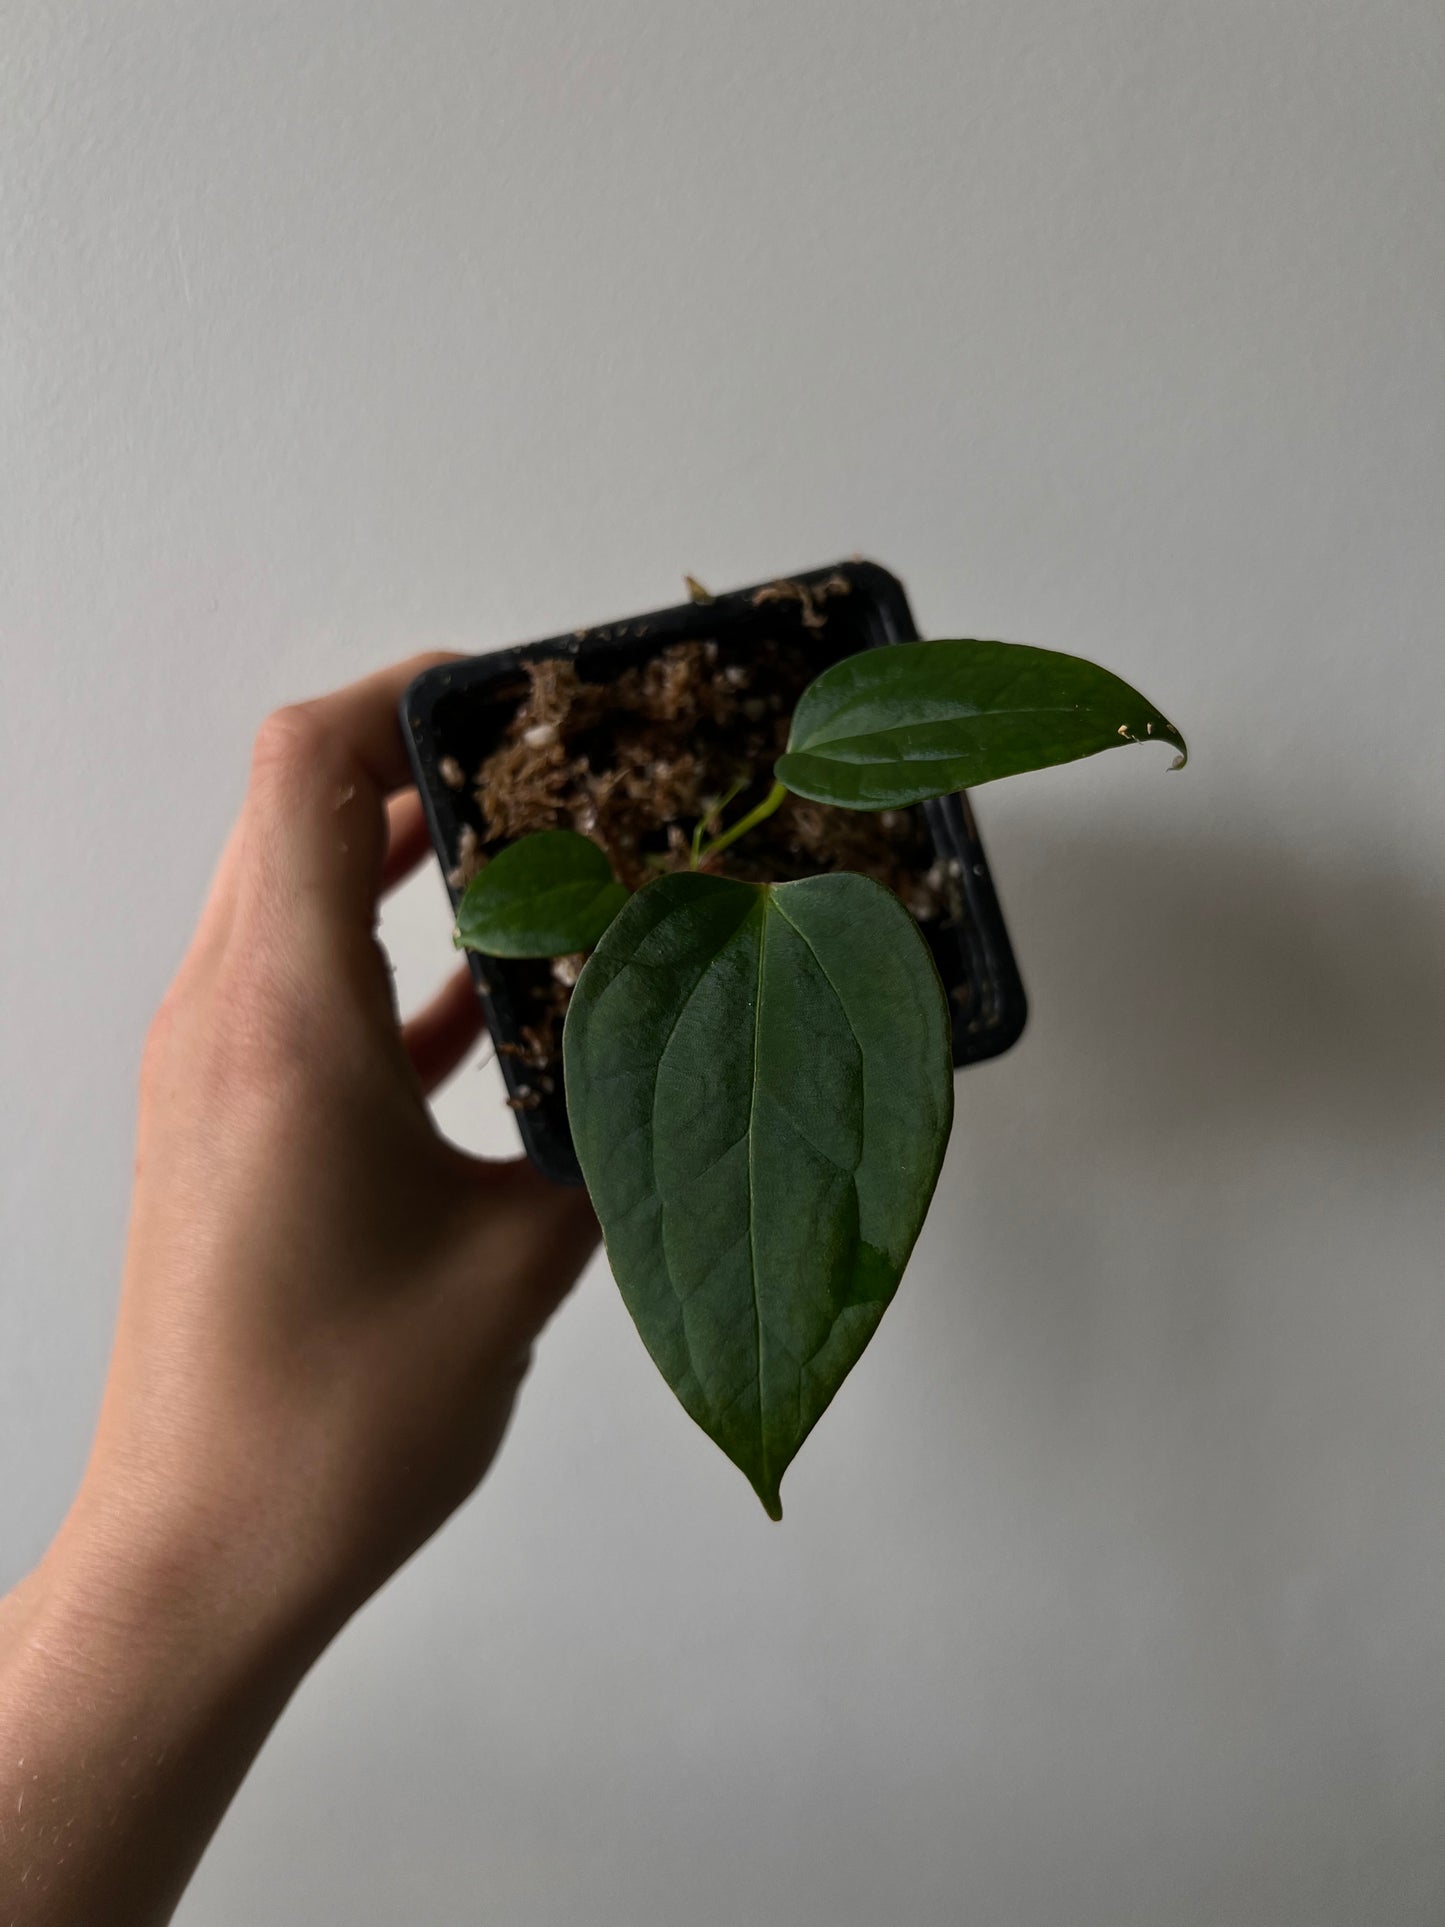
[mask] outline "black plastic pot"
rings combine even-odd
[[[640,617],[449,664],[425,673],[411,685],[400,708],[403,730],[434,845],[444,873],[456,869],[463,826],[486,833],[469,786],[455,789],[441,774],[444,761],[472,773],[499,741],[526,689],[524,664],[547,657],[571,657],[582,675],[607,680],[674,643],[714,639],[735,650],[798,629],[810,604],[805,597],[756,599],[773,585],[759,585]],[[963,904],[963,919],[932,928],[928,934],[954,1013],[954,1062],[962,1066],[998,1055],[1017,1041],[1026,1020],[1026,998],[967,796],[959,794],[923,806],[937,854],[956,868]],[[810,595],[837,576],[846,579],[850,592],[826,600],[826,627],[813,638],[819,669],[859,649],[918,639],[901,583],[878,565],[854,560],[788,579]],[[473,955],[469,961],[493,1039],[500,1045],[518,1040],[537,967]],[[581,1183],[560,1088],[535,1107],[516,1112],[525,1149],[538,1169],[559,1183]],[[528,1075],[512,1056],[500,1056],[503,1075],[514,1097]],[[462,892],[450,884],[454,906]]]

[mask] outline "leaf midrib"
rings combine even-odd
[[[764,885],[759,891],[760,925],[757,984],[755,1001],[752,1078],[747,1132],[748,1150],[748,1223],[749,1257],[755,1328],[755,1351],[757,1366],[760,1469],[766,1491],[772,1493],[767,1436],[763,1333],[756,1238],[756,1118],[760,1079],[761,1037],[768,926],[772,895],[771,886]]]
[[[958,708],[948,715],[926,718],[921,721],[884,723],[875,726],[851,727],[839,735],[814,736],[785,753],[805,753],[847,742],[888,737],[900,730],[980,720],[1046,716],[1103,717],[1109,712],[1084,704],[1026,705],[1001,707]],[[830,724],[840,719],[830,718]]]
[[[507,917],[515,919],[530,913],[556,914],[559,908],[591,909],[613,885],[610,878],[599,883],[571,881],[554,884],[520,897],[501,911],[499,919]]]

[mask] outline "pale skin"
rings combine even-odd
[[[151,1029],[144,1055],[132,1215],[114,1349],[90,1460],[72,1507],[41,1564],[0,1603],[0,1927],[152,1927],[167,1921],[254,1756],[304,1674],[349,1617],[471,1494],[496,1454],[536,1338],[594,1250],[598,1230],[583,1193],[554,1189],[523,1163],[484,1164],[437,1134],[425,1099],[476,1041],[480,1010],[463,973],[408,1023],[400,1023],[375,925],[380,894],[422,859],[427,842],[394,717],[402,689],[432,656],[271,717],[258,735],[248,793],[190,949]]]

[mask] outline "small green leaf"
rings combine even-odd
[[[563,1036],[568,1107],[574,1138],[621,1293],[654,1360],[688,1412],[750,1479],[771,1517],[780,1518],[779,1484],[785,1469],[866,1345],[895,1290],[936,1184],[952,1116],[950,1029],[945,997],[926,942],[903,906],[875,881],[844,873],[761,887],[698,872],[652,882],[621,913],[584,969],[573,996]]]
[[[992,641],[940,640],[887,646],[861,651],[823,672],[802,694],[794,714],[788,748],[775,774],[792,792],[820,802],[861,809],[903,806],[1017,773],[1074,760],[1125,743],[1160,739],[1180,751],[1174,767],[1182,767],[1187,755],[1181,733],[1160,712],[1114,674],[1081,658],[1043,649]]]
[[[530,835],[503,849],[467,887],[458,911],[457,940],[462,947],[501,957],[524,958],[554,957],[592,949],[629,897],[626,887],[614,878],[606,853],[588,838],[569,830],[549,830]]]

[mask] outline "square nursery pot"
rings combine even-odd
[[[901,583],[878,565],[857,560],[787,579],[438,667],[412,683],[401,704],[402,727],[433,843],[456,907],[463,888],[457,874],[464,843],[487,835],[469,778],[499,744],[528,688],[525,665],[547,658],[570,658],[584,681],[607,681],[675,644],[715,642],[730,660],[749,659],[764,644],[807,643],[812,674],[861,649],[915,640],[918,636]],[[952,912],[924,927],[952,1007],[954,1063],[960,1067],[998,1055],[1017,1041],[1026,1019],[1026,999],[969,800],[961,793],[921,806],[935,857],[955,881]],[[469,962],[528,1155],[541,1172],[563,1184],[581,1183],[558,1074],[549,1093],[537,1090],[534,1074],[512,1054],[551,966],[470,955]]]

